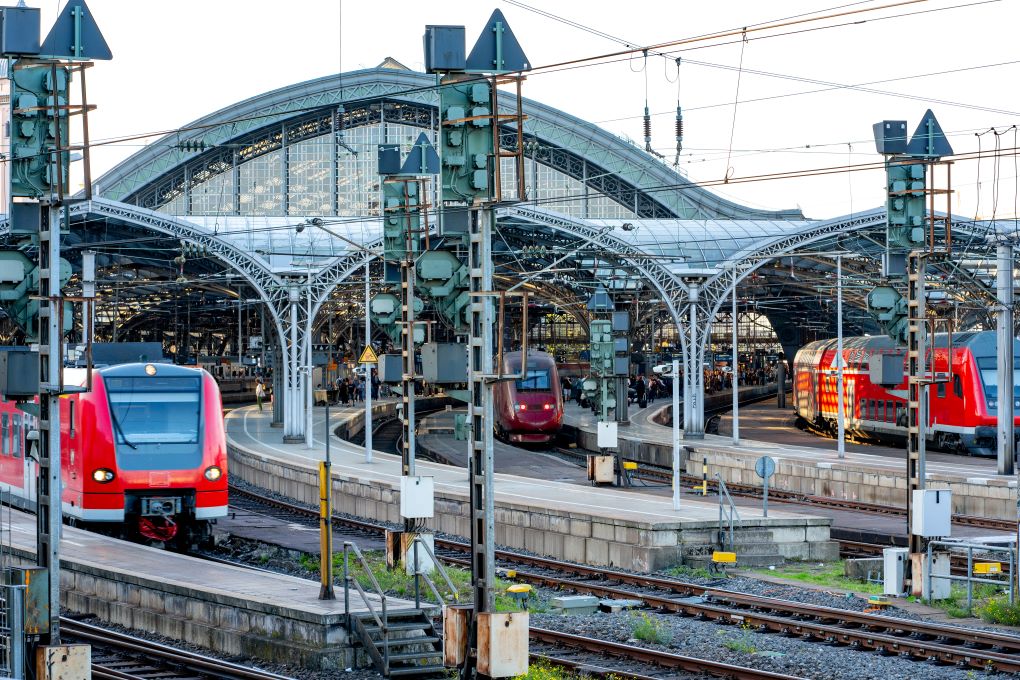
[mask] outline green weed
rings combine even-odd
[[[672,633],[661,620],[652,616],[645,612],[634,612],[631,616],[631,630],[633,638],[654,644],[664,645],[668,645],[672,638]]]
[[[753,627],[747,621],[740,625],[740,633],[734,636],[727,635],[728,639],[723,644],[724,647],[738,653],[751,655],[756,653],[757,651],[753,641]],[[720,631],[720,634],[726,634],[726,631]]]
[[[984,620],[990,623],[1002,625],[1016,626],[1020,626],[1020,603],[1010,604],[1007,597],[1003,597],[991,598],[976,608],[978,615]]]

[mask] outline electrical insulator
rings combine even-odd
[[[678,104],[676,111],[675,131],[676,143],[676,154],[674,163],[674,167],[678,165],[683,146],[683,140],[684,126],[682,108]]]
[[[651,150],[651,124],[649,107],[646,105],[644,109],[643,128],[644,126],[644,137],[646,145],[646,150]]]

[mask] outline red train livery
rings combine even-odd
[[[950,381],[930,385],[928,389],[928,438],[937,448],[974,455],[996,455],[997,403],[996,338],[993,331],[954,333]],[[907,378],[893,388],[871,383],[871,363],[881,354],[900,356],[906,361],[905,349],[885,336],[850,338],[844,340],[844,419],[846,432],[882,439],[906,439]],[[794,398],[797,415],[814,425],[835,432],[837,416],[836,339],[812,342],[798,352],[794,361]],[[946,335],[940,334],[933,337],[935,372],[947,372],[949,354]],[[1020,375],[1014,375],[1014,404],[1020,409]],[[1014,341],[1014,362],[1020,367],[1020,342]],[[1014,424],[1020,426],[1020,416]]]
[[[227,515],[227,455],[220,394],[212,375],[200,369],[152,363],[119,365],[94,371],[91,391],[61,397],[62,481],[62,504],[65,517],[131,538],[141,538],[184,549],[209,537],[211,521]],[[25,453],[25,434],[33,428],[34,419],[10,402],[0,402],[0,485],[25,506],[34,507],[37,464]],[[65,384],[85,386],[86,369],[65,369]]]
[[[543,351],[529,351],[527,355],[526,373],[522,373],[522,352],[504,353],[502,369],[504,375],[523,374],[523,378],[498,382],[494,389],[494,406],[497,437],[513,443],[543,443],[551,441],[561,428],[563,415],[563,397],[557,368],[553,357]]]

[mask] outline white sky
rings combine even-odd
[[[912,131],[927,108],[933,108],[957,153],[978,151],[977,132],[1020,125],[1020,57],[1015,32],[1020,22],[1020,0],[922,0],[913,4],[780,29],[797,33],[765,39],[747,34],[735,126],[733,120],[737,71],[688,63],[680,66],[681,103],[685,111],[685,150],[680,167],[694,181],[722,180],[733,126],[731,173],[735,178],[877,160],[870,126],[881,119],[906,119]],[[499,6],[535,66],[617,51],[620,45],[509,4],[445,0],[435,3],[394,0],[384,3],[331,0],[173,0],[87,0],[115,56],[111,62],[98,62],[88,75],[89,100],[100,107],[89,117],[93,141],[179,127],[208,113],[260,93],[335,72],[374,66],[389,55],[412,68],[422,69],[422,35],[425,24],[466,24],[469,48],[493,9]],[[529,4],[643,46],[815,12],[826,14],[894,4],[896,0],[856,2],[849,0],[749,0],[609,2],[602,0],[527,0]],[[643,143],[641,126],[646,76],[639,58],[607,65],[531,75],[523,94]],[[734,201],[771,209],[801,207],[809,217],[822,218],[875,207],[884,203],[882,171],[765,182],[735,183],[711,189]],[[1016,155],[999,160],[962,161],[953,168],[954,213],[987,217],[995,216],[1014,217],[1017,198]],[[649,104],[653,112],[653,145],[672,162],[674,151],[673,121],[677,98],[676,65],[649,56],[647,75]],[[969,71],[871,85],[889,96],[846,89],[753,102],[748,100],[820,89],[821,85],[763,76],[753,70],[843,84],[858,84],[965,68]],[[728,44],[680,52],[682,58],[735,68],[741,61],[740,39]],[[98,176],[139,148],[140,142],[97,148],[93,155],[93,175]],[[43,10],[43,33],[51,26],[62,0],[28,0]],[[1015,127],[998,137],[1001,148],[1016,147]],[[805,29],[852,21],[862,23],[812,32]],[[983,151],[994,148],[994,134],[979,138]],[[916,12],[927,13],[879,21],[879,17]],[[902,95],[943,100],[938,103],[906,98]]]

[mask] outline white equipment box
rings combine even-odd
[[[400,513],[402,517],[409,519],[425,519],[434,517],[434,478],[430,476],[420,476],[412,477],[402,476],[400,483]]]
[[[942,489],[925,489],[912,491],[912,533],[926,538],[947,537],[951,535],[952,495],[950,490]]]

